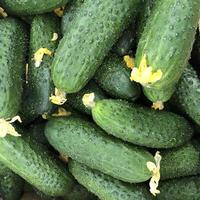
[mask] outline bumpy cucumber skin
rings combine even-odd
[[[200,177],[198,176],[193,176],[189,177],[182,178],[176,179],[174,179],[166,181],[160,182],[159,187],[161,193],[159,195],[158,194],[156,199],[159,200],[199,200],[200,198],[200,186],[199,188],[200,182]]]
[[[51,145],[56,149],[63,154],[67,154],[73,159],[85,164],[90,167],[98,170],[113,177],[126,182],[143,182],[149,179],[151,175],[147,168],[146,163],[149,161],[153,161],[152,155],[144,149],[134,146],[129,145],[122,142],[115,138],[111,137],[107,135],[99,128],[94,124],[90,122],[85,121],[82,119],[78,118],[72,117],[63,118],[51,119],[47,124],[45,132],[47,138]]]
[[[176,90],[172,98],[171,103],[176,106],[179,110],[188,115],[193,119],[193,121],[200,125],[200,106],[199,108],[200,102],[200,80],[195,70],[189,65],[188,66],[185,70],[176,88]]]
[[[75,109],[86,114],[91,115],[91,109],[85,106],[83,103],[82,99],[84,94],[90,93],[94,93],[95,95],[95,101],[98,100],[107,98],[105,94],[99,86],[92,80],[83,88],[83,89],[76,93],[72,94],[68,94],[67,97],[67,105],[69,105]]]
[[[64,167],[60,163],[55,160],[55,158],[50,155],[49,152],[38,143],[31,138],[27,137],[18,137],[18,138],[11,136],[6,136],[5,138],[1,138],[0,143],[0,161],[17,174],[19,175],[39,190],[43,192],[48,195],[55,196],[62,196],[71,190],[72,184],[73,182],[71,178],[67,173]]]
[[[25,67],[25,61],[27,36],[26,28],[22,22],[16,19],[11,18],[7,18],[0,21],[0,61],[0,114],[0,118],[11,118],[15,116],[18,112],[20,108],[21,101],[22,87],[22,78],[23,70]]]
[[[35,16],[31,25],[30,44],[29,63],[28,78],[28,82],[25,86],[23,98],[22,111],[24,118],[29,119],[33,119],[45,113],[50,113],[53,106],[49,99],[54,90],[53,82],[51,78],[50,69],[53,57],[48,56],[44,56],[43,61],[39,67],[35,67],[35,62],[32,58],[34,57],[34,53],[36,53],[38,49],[43,48],[48,48],[50,51],[55,52],[59,40],[51,41],[52,37],[53,37],[53,33],[58,33],[60,36],[59,18],[54,16],[50,14],[47,14]]]
[[[140,96],[140,87],[137,83],[131,82],[130,77],[130,70],[128,70],[126,65],[122,58],[118,57],[113,54],[110,54],[104,61],[100,68],[97,71],[94,77],[98,84],[110,95],[115,98],[119,98],[134,101]]]
[[[175,0],[170,0],[166,1],[158,1],[152,13],[147,22],[139,42],[136,55],[136,67],[138,67],[144,54],[147,54],[148,65],[152,67],[154,71],[161,69],[163,74],[162,78],[158,81],[148,86],[149,88],[146,94],[147,98],[152,99],[151,94],[150,87],[154,90],[157,89],[158,91],[167,88],[170,84],[170,87],[174,86],[178,81],[183,71],[187,64],[195,37],[196,29],[200,14],[199,5],[199,0],[181,0],[183,1]],[[166,101],[165,97],[161,97],[164,99],[153,99],[154,102],[159,101]]]
[[[52,11],[56,8],[60,7],[65,5],[69,0],[30,0],[19,0],[15,1],[11,0],[1,0],[1,4],[2,6],[6,11],[6,12],[17,15],[25,15],[40,14]]]
[[[152,199],[150,194],[147,190],[147,189],[144,185],[136,184],[138,185],[124,183],[120,181],[102,173],[96,170],[94,170],[88,167],[87,166],[74,161],[70,161],[69,165],[70,171],[75,178],[76,178],[78,182],[84,186],[90,191],[94,193],[96,195],[102,200],[132,200],[130,199],[139,200],[148,200]]]
[[[200,164],[199,160],[200,154],[200,143],[196,141],[192,141],[192,142],[185,144],[185,145],[178,148],[162,151],[161,152],[162,157],[161,168],[161,180],[175,178],[179,177],[192,175],[196,175],[200,173]]]
[[[129,103],[125,101],[121,100],[104,99],[104,100],[97,101],[95,105],[92,110],[92,115],[95,122],[103,129],[108,133],[129,142],[139,145],[154,148],[169,148],[179,146],[181,145],[190,139],[193,133],[193,131],[190,125],[184,118],[177,115],[173,113],[161,111],[157,111],[135,105]]]
[[[118,38],[123,31],[131,21],[136,12],[137,8],[140,3],[140,0],[114,0],[110,1],[100,0],[89,0],[84,2],[76,16],[71,23],[70,28],[61,41],[57,50],[52,66],[52,76],[56,87],[68,93],[74,93],[80,91],[92,77],[97,69],[101,64],[103,60]]]

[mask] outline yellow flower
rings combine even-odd
[[[44,55],[47,55],[52,56],[52,52],[46,48],[41,48],[38,50],[37,51],[34,55],[33,61],[34,59],[35,63],[35,67],[39,67],[41,65]]]
[[[53,33],[53,37],[52,37],[51,41],[56,41],[58,38],[58,33]]]
[[[0,16],[4,17],[4,18],[8,16],[8,15],[2,7],[0,7]]]
[[[89,108],[93,108],[95,105],[95,100],[94,102],[95,98],[95,94],[93,93],[87,93],[89,94],[84,94],[83,98],[82,99],[83,104],[87,107]]]
[[[64,15],[64,11],[65,7],[62,7],[55,9],[54,12],[58,17],[62,17]]]
[[[51,95],[51,97],[49,98],[51,102],[57,105],[62,105],[67,101],[66,97],[66,93],[57,89],[56,87],[55,90],[55,95]]]
[[[155,72],[154,73],[152,67],[147,65],[147,60],[146,55],[145,53],[140,63],[139,68],[133,68],[131,74],[131,78],[129,78],[133,81],[140,83],[140,84],[145,86],[146,85],[157,82],[159,80],[162,78],[162,71],[160,69]]]
[[[158,102],[154,102],[152,106],[153,109],[158,110],[163,110],[164,109],[164,105],[162,101],[156,101]]]
[[[134,58],[130,57],[129,55],[125,55],[123,58],[125,63],[126,63],[127,67],[131,69],[135,68],[134,67]]]
[[[66,111],[64,108],[60,107],[58,108],[58,112],[51,115],[54,117],[61,117],[70,116],[71,114],[71,112]]]

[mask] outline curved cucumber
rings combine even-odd
[[[132,200],[130,199],[139,200],[152,200],[151,195],[148,191],[146,186],[145,185],[135,184],[130,184],[124,183],[120,181],[102,173],[96,170],[94,170],[88,167],[87,166],[74,161],[70,161],[69,165],[70,169],[70,171],[77,180],[78,182],[84,186],[90,191],[97,195],[100,199],[105,200]]]
[[[95,122],[103,129],[108,133],[129,142],[133,143],[137,145],[149,147],[154,148],[169,148],[179,146],[183,144],[189,140],[193,134],[193,130],[188,122],[184,118],[177,115],[173,113],[161,111],[157,111],[135,105],[129,103],[125,101],[119,100],[106,99],[95,102],[95,105],[92,109],[92,115]]]
[[[55,196],[62,196],[69,192],[71,189],[73,182],[71,178],[67,173],[67,172],[63,166],[55,160],[55,158],[50,155],[40,144],[35,142],[32,138],[26,137],[19,137],[8,136],[0,139],[0,161],[17,174],[19,175],[38,189],[48,195]]]
[[[179,177],[192,175],[196,175],[200,173],[200,159],[199,161],[200,153],[200,143],[196,141],[192,141],[192,142],[185,144],[185,145],[175,149],[166,150],[161,151],[162,158],[161,167],[161,180],[166,179]]]
[[[8,18],[0,20],[0,60],[0,114],[0,118],[11,118],[15,116],[18,112],[20,108],[21,101],[22,87],[22,78],[23,70],[25,67],[25,60],[27,47],[26,43],[27,39],[27,34],[26,29],[23,23],[17,19],[11,18]]]
[[[97,69],[101,64],[103,60],[123,31],[131,21],[133,16],[135,15],[140,2],[139,0],[114,0],[110,1],[100,0],[96,1],[92,0],[88,0],[84,2],[76,16],[71,23],[70,28],[61,41],[57,50],[52,66],[52,77],[57,88],[69,93],[74,93],[80,91],[92,77]]]
[[[200,106],[199,108],[200,102],[200,80],[195,70],[189,65],[188,66],[185,70],[176,88],[176,90],[172,98],[171,103],[179,109],[179,110],[188,115],[199,125],[200,125]]]
[[[118,98],[134,101],[140,96],[140,86],[136,83],[131,82],[130,77],[130,71],[128,70],[126,65],[122,58],[116,56],[112,54],[109,54],[109,55],[105,60],[101,66],[97,71],[94,78],[97,82],[107,93],[113,97]]]
[[[159,72],[156,79],[152,74],[144,80],[140,79],[136,81],[141,83],[145,89],[145,94],[152,102],[163,101],[161,102],[168,101],[174,91],[170,89],[174,87],[181,76],[182,73],[187,64],[195,37],[196,29],[199,18],[200,17],[199,0],[181,0],[183,1],[175,0],[169,0],[167,1],[157,1],[152,13],[147,22],[139,42],[136,55],[136,65],[137,69],[140,66],[141,62],[146,54],[146,58],[148,67],[152,67],[152,73]],[[133,80],[136,80],[133,72],[132,76]],[[168,93],[164,95],[163,91],[167,91],[168,89]],[[139,76],[135,72],[135,76]],[[162,95],[158,95],[161,91]],[[146,73],[144,71],[140,73]]]
[[[35,53],[41,48],[46,48],[52,52],[54,52],[58,44],[58,40],[54,41],[51,41],[54,33],[58,33],[59,36],[60,34],[59,21],[58,17],[56,17],[50,14],[43,15],[39,15],[34,18],[31,25],[30,48],[29,59],[28,78],[28,82],[25,86],[25,92],[24,90],[22,109],[22,113],[26,119],[33,119],[45,113],[50,113],[52,108],[52,103],[48,100],[54,90],[53,82],[51,78],[50,71],[51,64],[53,59],[53,57],[48,56],[44,56],[43,61],[39,67],[35,67],[35,61],[31,58],[33,58]]]
[[[1,0],[1,3],[4,9],[9,13],[17,15],[25,15],[40,14],[53,11],[54,9],[65,5],[69,0],[33,0],[19,0],[15,1],[11,0]]]
[[[72,117],[63,118],[51,119],[47,124],[45,132],[47,138],[51,145],[56,149],[63,154],[67,154],[73,159],[85,164],[90,167],[98,170],[104,173],[126,182],[142,182],[147,180],[152,176],[147,168],[146,163],[149,161],[153,161],[152,155],[144,149],[126,144],[118,140],[107,135],[99,128],[94,124],[90,122],[84,121],[83,119]]]

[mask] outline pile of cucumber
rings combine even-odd
[[[200,13],[200,0],[16,0],[0,0],[0,196],[4,200],[25,200],[29,193],[39,200],[154,200],[200,200],[200,195],[200,71],[199,67],[200,47],[199,25]]]

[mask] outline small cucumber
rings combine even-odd
[[[94,170],[88,167],[87,166],[74,161],[70,161],[69,165],[70,171],[77,181],[84,186],[90,191],[97,195],[100,199],[105,200],[137,200],[151,200],[152,198],[145,185],[137,184],[130,184],[124,183],[120,181],[102,173],[96,170]]]
[[[20,108],[21,101],[22,87],[22,80],[23,70],[25,67],[25,61],[27,46],[26,44],[27,40],[27,34],[25,25],[19,20],[12,18],[8,18],[0,20],[0,60],[0,114],[0,118],[11,118],[15,116],[18,112]]]
[[[165,102],[171,97],[174,91],[173,89],[177,83],[187,65],[194,40],[197,26],[200,15],[199,0],[173,0],[161,1],[157,1],[152,13],[147,21],[139,42],[136,54],[136,68],[133,69],[131,79],[142,84],[144,88],[146,97],[153,102]]]
[[[60,118],[50,119],[47,124],[45,132],[47,138],[51,145],[57,150],[61,153],[65,155],[65,154],[78,161],[85,164],[90,167],[98,170],[113,177],[126,182],[143,182],[147,180],[151,177],[151,174],[147,167],[147,161],[153,161],[153,156],[143,148],[138,147],[124,143],[115,138],[111,137],[106,134],[98,127],[94,124],[86,121],[80,118],[71,116],[66,118]]]
[[[105,57],[119,37],[135,15],[140,4],[140,0],[114,0],[110,1],[100,0],[96,1],[92,0],[87,0],[82,4],[81,8],[71,23],[70,28],[66,33],[60,43],[55,55],[55,58],[52,65],[52,75],[55,86],[59,89],[69,93],[75,93],[81,90],[93,76]]]
[[[52,108],[52,103],[48,100],[54,90],[53,82],[51,78],[50,71],[51,64],[53,59],[53,57],[48,56],[44,56],[43,61],[39,67],[35,67],[35,62],[33,59],[35,53],[41,48],[46,48],[52,52],[54,52],[58,44],[58,40],[54,41],[51,41],[55,32],[60,36],[59,19],[51,14],[46,14],[44,15],[38,15],[34,17],[31,25],[30,46],[29,60],[28,75],[28,79],[24,89],[22,109],[22,113],[25,119],[33,119],[45,113],[50,113]]]
[[[192,141],[178,148],[177,148],[166,150],[161,151],[162,158],[161,167],[161,178],[162,180],[167,179],[181,177],[183,176],[196,175],[200,173],[200,159],[199,161],[200,153],[200,143],[196,141]]]
[[[71,178],[67,173],[67,171],[55,158],[51,156],[50,152],[49,152],[38,143],[31,138],[22,136],[22,137],[5,136],[7,137],[0,139],[0,161],[4,164],[14,172],[19,175],[28,182],[30,183],[39,190],[43,192],[48,195],[55,196],[63,196],[71,190],[73,184],[73,180]]]
[[[158,195],[156,199],[159,200],[199,200],[200,198],[200,186],[199,188],[200,182],[200,177],[198,176],[191,176],[193,177],[188,177],[170,180],[161,182],[159,186],[160,190],[160,194]]]
[[[25,15],[40,14],[53,11],[54,9],[65,5],[69,0],[33,0],[19,0],[15,1],[11,0],[1,0],[2,7],[9,13],[17,15]]]
[[[86,107],[83,103],[82,100],[83,95],[87,93],[95,93],[95,100],[105,99],[106,97],[106,96],[100,87],[92,80],[83,88],[83,89],[76,93],[72,94],[68,94],[67,97],[67,105],[69,105],[75,109],[86,114],[91,115],[91,109]]]
[[[174,94],[170,103],[180,110],[181,112],[186,114],[195,122],[199,125],[200,125],[200,106],[199,108],[200,102],[200,80],[195,70],[189,65],[188,66],[185,70],[176,88],[176,90]]]
[[[135,101],[140,95],[140,86],[136,83],[131,82],[130,77],[130,71],[128,70],[126,65],[122,58],[116,56],[112,54],[109,54],[109,55],[105,60],[101,66],[97,71],[94,77],[97,83],[110,95],[115,98],[128,99],[126,100]]]
[[[103,129],[108,133],[117,137],[123,140],[133,143],[137,145],[149,147],[154,148],[167,148],[176,147],[181,145],[188,141],[191,137],[193,133],[193,129],[190,125],[184,118],[173,113],[162,111],[157,111],[128,103],[128,102],[121,100],[104,99],[99,101],[95,102],[95,105],[92,109],[92,115],[95,122]]]

